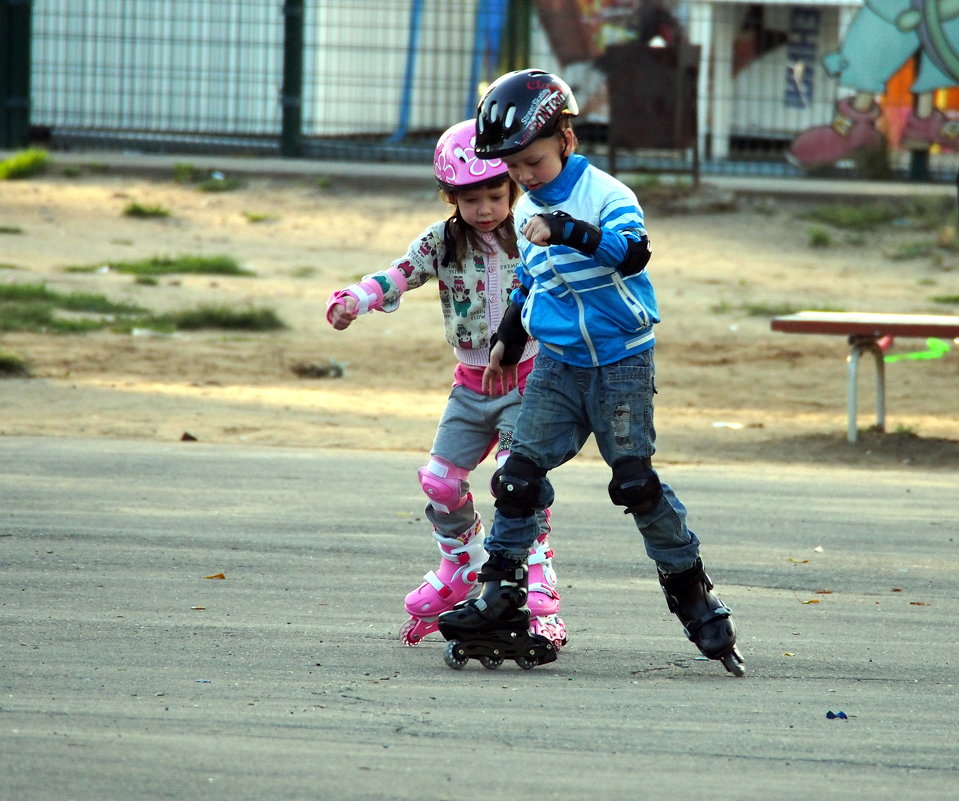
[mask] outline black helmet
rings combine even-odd
[[[477,110],[475,153],[479,158],[488,159],[503,157],[523,149],[539,136],[551,134],[562,115],[577,116],[578,106],[569,86],[556,75],[537,69],[526,69],[505,74],[491,84],[481,100]]]

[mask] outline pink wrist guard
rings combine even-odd
[[[332,307],[345,304],[344,298],[348,296],[353,298],[357,302],[356,314],[360,315],[382,307],[383,292],[379,284],[374,279],[364,279],[363,281],[332,293],[327,303],[326,317],[327,321],[331,321]]]

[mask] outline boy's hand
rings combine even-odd
[[[531,243],[538,246],[545,246],[549,244],[551,234],[549,225],[541,215],[535,215],[527,222],[522,231],[523,236]]]
[[[502,366],[501,362],[505,351],[505,346],[502,342],[498,342],[491,348],[489,364],[484,371],[482,382],[482,389],[484,394],[492,396],[505,395],[518,385],[518,365]]]
[[[328,320],[335,330],[344,330],[357,318],[357,302],[355,298],[345,292],[340,301],[330,306],[328,313]]]

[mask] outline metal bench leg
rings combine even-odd
[[[847,440],[852,443],[857,442],[857,380],[859,359],[864,352],[871,352],[875,358],[876,368],[876,430],[885,431],[885,386],[884,355],[875,337],[849,337],[850,353],[847,359],[848,366],[847,397]]]

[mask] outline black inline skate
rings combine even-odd
[[[438,621],[439,631],[449,641],[444,654],[444,660],[451,669],[463,669],[471,658],[477,658],[487,669],[497,669],[508,659],[514,660],[519,667],[528,670],[539,665],[554,661],[557,657],[556,647],[545,636],[529,633],[530,613],[526,605],[528,576],[528,569],[525,563],[492,556],[481,569],[478,580],[482,587],[479,597],[461,602],[451,610],[440,615]]]
[[[694,566],[680,573],[666,574],[659,572],[659,579],[670,611],[676,615],[683,625],[686,635],[707,658],[720,661],[728,672],[738,677],[745,676],[745,663],[736,646],[736,634],[730,611],[712,591],[713,584],[703,567],[702,561],[698,559]]]

